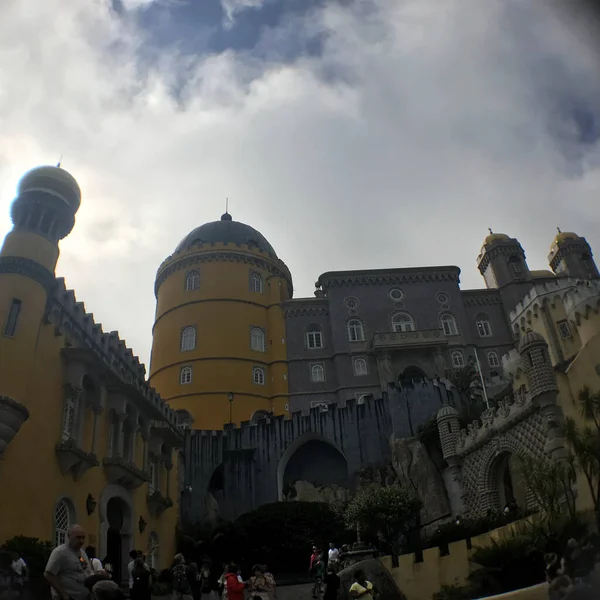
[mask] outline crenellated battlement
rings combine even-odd
[[[579,327],[583,319],[587,320],[592,313],[597,314],[600,307],[600,281],[596,280],[578,281],[576,286],[572,287],[565,295],[564,300],[564,305],[569,319]]]
[[[532,401],[530,394],[523,387],[514,393],[514,401],[507,397],[499,401],[497,407],[490,407],[481,414],[481,423],[478,418],[468,425],[467,429],[460,429],[456,445],[456,455],[464,457],[487,443],[493,436],[507,431],[526,418],[536,410],[536,406]]]
[[[116,375],[121,382],[134,388],[153,406],[158,410],[173,429],[177,428],[176,414],[162,399],[156,391],[146,382],[146,367],[120,337],[118,331],[104,332],[101,324],[95,322],[93,314],[86,312],[84,303],[77,300],[74,291],[66,288],[65,279],[56,277],[54,288],[48,298],[45,320],[54,326],[56,335],[63,335],[68,346],[90,350]]]

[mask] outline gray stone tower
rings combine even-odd
[[[455,516],[463,513],[464,509],[462,478],[461,461],[457,454],[456,446],[460,430],[459,415],[455,408],[449,404],[444,404],[437,414],[437,424],[442,450],[443,457],[448,465],[444,471],[443,478],[448,495],[453,515]]]
[[[541,334],[528,330],[522,338],[519,349],[521,357],[521,363],[527,379],[529,395],[532,403],[536,404],[539,408],[546,436],[545,453],[554,459],[562,459],[565,455],[564,440],[561,434],[562,414],[557,403],[558,388],[553,366],[550,358],[547,342]]]
[[[548,258],[550,266],[555,273],[559,276],[567,276],[582,279],[591,279],[600,277],[600,273],[594,260],[592,250],[586,239],[572,232],[561,232],[559,228],[558,233],[553,242],[551,248]]]

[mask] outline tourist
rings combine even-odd
[[[108,576],[112,578],[114,569],[113,568],[112,559],[107,555],[102,562],[104,569]]]
[[[26,587],[25,586],[28,580],[28,568],[26,563],[18,552],[12,552],[12,562],[11,567],[13,574],[13,583],[15,588],[19,593],[22,598]]]
[[[152,578],[149,570],[141,557],[135,559],[132,571],[133,584],[130,591],[130,600],[151,600],[151,588]]]
[[[312,553],[310,558],[309,569],[309,573],[313,574],[312,573],[314,565],[314,564],[319,554],[319,550],[318,550],[317,546],[313,546],[312,549]]]
[[[205,560],[199,573],[199,586],[200,596],[197,597],[207,600],[215,600],[216,592],[218,587],[216,581],[214,581],[213,573],[209,562]]]
[[[325,573],[325,564],[323,560],[323,554],[318,553],[315,559],[312,563],[312,570],[311,574],[313,578],[314,582],[312,593],[312,597],[315,598],[319,597],[322,593],[321,588]]]
[[[16,589],[12,567],[13,558],[11,553],[7,549],[0,548],[0,600],[19,600],[21,593],[20,591]]]
[[[92,596],[93,600],[126,600],[123,592],[119,585],[113,581],[105,580],[95,584],[92,589]]]
[[[273,575],[270,571],[267,565],[262,565],[262,569],[265,577],[271,589],[270,596],[274,600],[277,596],[276,587],[276,583],[275,579]]]
[[[224,588],[227,595],[226,600],[244,600],[244,590],[246,585],[242,580],[240,573],[239,575],[240,570],[238,566],[231,564],[227,569],[227,573],[225,577]]]
[[[340,551],[332,541],[329,545],[328,558],[328,565],[337,570],[339,566],[340,558]]]
[[[366,579],[365,573],[361,570],[357,570],[354,574],[355,581],[350,588],[350,595],[354,598],[361,598],[364,600],[373,600],[374,591],[374,587],[372,583]]]
[[[336,572],[335,567],[328,566],[326,575],[324,580],[325,586],[325,592],[322,600],[337,600],[338,594],[340,587],[340,579]]]
[[[87,579],[92,573],[88,558],[82,548],[85,541],[85,533],[79,525],[73,525],[68,530],[66,543],[60,545],[53,550],[46,565],[44,576],[51,585],[53,597],[62,600],[89,600],[90,593],[85,583]]]
[[[101,561],[96,557],[96,549],[92,546],[87,546],[85,551],[90,561],[90,565],[93,573],[100,573],[105,574],[106,572]]]
[[[269,581],[265,576],[262,567],[259,565],[255,565],[252,570],[253,574],[249,581],[250,597],[256,599],[258,598],[262,600],[270,600],[270,596],[273,591],[273,589]]]
[[[174,596],[174,600],[193,600],[189,569],[187,568],[185,559],[183,554],[177,554],[174,558],[174,563],[172,569],[172,580]]]

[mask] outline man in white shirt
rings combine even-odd
[[[329,545],[328,558],[328,564],[333,567],[337,567],[339,565],[340,557],[340,551],[332,541]]]

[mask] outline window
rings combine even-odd
[[[265,372],[263,368],[259,367],[254,367],[253,370],[253,383],[256,385],[264,385],[265,383]]]
[[[323,364],[314,364],[311,368],[311,380],[314,382],[321,382],[325,381],[325,372]]]
[[[192,291],[200,289],[200,274],[196,271],[189,271],[186,276],[186,285],[185,287],[186,291]]]
[[[318,349],[323,348],[323,340],[321,328],[319,325],[313,324],[307,328],[306,338],[307,348],[310,349]]]
[[[392,300],[396,302],[398,302],[402,300],[404,296],[404,294],[402,290],[396,288],[391,290],[390,289],[389,295]]]
[[[154,532],[152,532],[149,537],[148,541],[147,558],[147,563],[151,570],[157,570],[159,564],[158,557],[159,543],[157,534]]]
[[[451,356],[452,360],[452,364],[454,368],[461,368],[465,366],[464,359],[462,352],[458,351],[454,351]]]
[[[76,408],[76,399],[72,393],[68,393],[65,400],[61,438],[62,442],[66,442],[72,438],[74,433],[74,428]]]
[[[66,500],[62,499],[56,504],[54,518],[54,532],[55,530],[54,541],[56,546],[66,543],[68,531],[71,524],[71,512]]]
[[[458,335],[458,330],[456,322],[454,317],[449,314],[445,314],[440,318],[441,326],[445,335],[450,336],[454,335]]]
[[[353,363],[354,365],[354,372],[356,376],[362,376],[367,375],[367,361],[363,358],[355,358]]]
[[[436,295],[436,297],[437,301],[441,304],[447,304],[449,300],[448,294],[441,292]]]
[[[181,351],[189,351],[195,349],[196,345],[196,328],[193,326],[188,326],[183,329],[181,336]]]
[[[18,299],[13,299],[8,313],[7,318],[4,329],[4,335],[11,337],[15,335],[17,324],[18,318],[20,313],[22,302]]]
[[[249,287],[251,292],[263,293],[263,282],[262,277],[259,273],[255,272],[250,272]]]
[[[150,494],[154,493],[157,489],[158,485],[157,476],[157,468],[155,456],[151,456],[149,462],[149,470],[148,477],[149,475],[148,482],[149,480],[148,487]]]
[[[571,330],[568,321],[564,320],[557,322],[558,329],[562,339],[567,339],[571,337]]]
[[[490,367],[499,367],[500,365],[499,359],[497,353],[492,351],[490,353],[489,351],[487,355],[488,359],[488,363]]]
[[[584,269],[588,271],[592,270],[592,265],[590,256],[584,253],[581,257],[582,265]]]
[[[396,313],[392,318],[392,328],[394,332],[406,332],[414,330],[414,324],[412,318],[406,313]]]
[[[517,274],[515,275],[521,274],[522,270],[520,257],[516,256],[511,256],[508,261],[509,262],[509,266],[513,274]]]
[[[188,366],[184,367],[182,367],[180,371],[180,385],[189,384],[192,382],[192,367]]]
[[[478,332],[481,337],[492,337],[492,332],[488,317],[484,314],[480,314],[476,316],[476,324]]]
[[[348,321],[347,327],[348,333],[348,337],[349,341],[353,342],[358,341],[364,341],[364,332],[362,322],[356,319],[351,319],[353,320]]]
[[[251,349],[255,351],[261,352],[265,352],[265,333],[261,328],[257,327],[252,327],[251,330],[250,335]]]
[[[191,415],[185,410],[178,410],[176,413],[177,421],[177,425],[180,429],[184,430],[186,429],[190,429],[193,421]]]
[[[346,306],[349,310],[354,311],[358,308],[359,304],[359,302],[357,298],[353,297],[348,297],[350,298],[346,298],[345,303]]]

